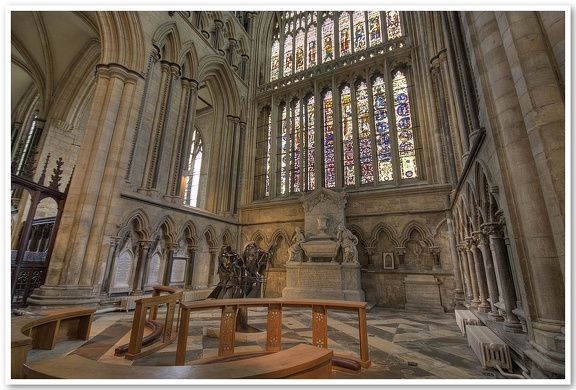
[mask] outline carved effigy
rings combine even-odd
[[[295,227],[295,233],[291,241],[291,245],[289,246],[288,251],[289,256],[288,261],[294,261],[301,262],[303,257],[303,249],[301,244],[305,242],[305,238],[301,231],[299,227]]]
[[[260,297],[260,293],[262,286],[265,282],[265,273],[269,259],[272,254],[272,250],[264,251],[256,245],[254,241],[250,241],[245,245],[241,256],[233,251],[229,245],[222,246],[219,256],[219,264],[218,268],[219,282],[208,298],[218,299],[233,298],[251,298]]]
[[[218,259],[219,263],[218,270],[219,282],[207,298],[208,299],[249,298],[259,298],[261,294],[262,289],[266,282],[266,273],[268,262],[273,253],[273,247],[267,251],[263,251],[253,240],[244,245],[242,256],[233,251],[229,245],[222,246]],[[261,331],[247,324],[247,312],[246,308],[239,308],[237,316],[237,324],[236,331],[247,332],[259,332]]]

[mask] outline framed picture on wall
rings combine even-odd
[[[392,253],[384,253],[382,254],[383,258],[383,268],[386,269],[394,269],[394,254]]]

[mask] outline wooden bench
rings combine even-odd
[[[331,359],[333,355],[332,350],[305,344],[300,344],[292,348],[262,356],[233,361],[199,365],[171,366],[149,366],[119,365],[95,361],[76,355],[69,355],[53,359],[24,364],[24,374],[26,378],[35,379],[285,379],[289,378],[310,379],[330,379],[332,375]]]
[[[56,309],[43,311],[38,313],[39,317],[32,317],[26,316],[12,317],[11,322],[11,372],[12,378],[22,378],[22,366],[26,361],[28,350],[35,348],[50,350],[54,348],[56,342],[69,339],[73,339],[88,340],[95,308],[85,307],[70,307],[72,308]]]
[[[187,302],[180,303],[181,314],[175,365],[181,365],[193,363],[185,361],[186,357],[188,332],[191,312],[217,308],[221,308],[221,318],[218,357],[235,356],[234,348],[236,333],[236,319],[239,308],[250,307],[267,307],[266,352],[277,352],[282,350],[282,307],[304,307],[311,310],[312,324],[312,345],[328,349],[328,310],[336,310],[353,311],[357,312],[359,353],[356,357],[346,354],[335,354],[332,363],[334,369],[348,372],[357,373],[363,368],[368,368],[371,364],[368,351],[368,342],[366,318],[366,302],[314,299],[255,298],[248,299],[221,299]]]

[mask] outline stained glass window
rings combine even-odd
[[[341,12],[339,19],[339,27],[340,35],[339,33],[340,45],[340,56],[344,56],[350,54],[351,54],[351,39],[350,20],[350,16],[348,12]]]
[[[365,19],[365,15],[364,11],[355,11],[353,14],[354,43],[354,48],[355,52],[366,48],[366,34]]]
[[[324,96],[323,101],[323,110],[324,116],[323,120],[324,124],[324,176],[325,182],[324,186],[327,188],[332,188],[336,186],[335,157],[335,155],[333,121],[333,104],[332,91],[327,91]]]
[[[296,36],[296,51],[295,49],[296,55],[295,72],[298,72],[304,70],[305,65],[304,56],[304,39],[305,35],[303,30],[299,30],[297,35]]]
[[[202,155],[203,151],[203,146],[200,134],[197,130],[193,130],[191,137],[192,139],[191,144],[191,148],[188,160],[187,170],[185,171],[184,196],[183,203],[190,206],[197,206],[198,193],[201,170]]]
[[[351,92],[349,86],[344,86],[341,90],[341,95],[342,128],[343,162],[344,186],[355,185],[355,166],[354,161],[355,157],[354,146],[354,138],[352,120],[353,120],[352,111]]]
[[[288,167],[288,157],[289,159],[288,150],[289,146],[287,130],[289,127],[287,122],[289,118],[287,114],[287,109],[284,104],[281,108],[280,135],[280,186],[279,190],[280,194],[285,194],[287,188],[289,168]]]
[[[360,176],[360,184],[369,184],[374,182],[374,173],[372,155],[372,141],[370,121],[370,114],[368,92],[368,88],[365,81],[361,81],[357,86],[356,91],[357,110],[358,130],[358,145]]]
[[[316,82],[317,73],[310,73],[305,84],[292,77],[288,83],[275,86],[271,91],[277,101],[284,101],[285,96],[292,93],[293,84],[299,83],[297,98],[289,104],[281,104],[277,112],[270,114],[261,123],[269,128],[256,151],[258,158],[267,161],[256,165],[266,167],[266,175],[278,175],[271,182],[276,184],[276,195],[314,190],[317,182],[327,188],[358,188],[362,186],[399,184],[403,181],[421,176],[416,163],[416,149],[406,70],[397,71],[388,79],[375,69],[370,79],[362,78],[354,84],[340,84],[339,77],[325,80],[329,85]],[[271,57],[271,81],[291,76],[345,56],[350,56],[350,61],[337,61],[317,74],[322,75],[335,69],[362,61],[363,57],[352,55],[393,40],[397,41],[381,52],[384,66],[389,66],[388,51],[405,45],[408,41],[398,40],[403,37],[399,11],[363,11],[321,12],[303,11],[282,13],[273,31]],[[277,137],[272,144],[278,151],[275,161],[270,161],[270,137]],[[270,182],[267,178],[264,194],[269,195]],[[278,121],[272,127],[272,118]],[[274,166],[274,172],[270,173],[270,166]]]
[[[307,149],[306,153],[307,153],[306,159],[307,163],[307,190],[311,190],[315,189],[315,155],[314,157],[315,149],[315,101],[314,96],[310,96],[306,103],[306,119]]]
[[[317,32],[316,24],[311,24],[308,29],[307,40],[308,53],[307,58],[307,68],[311,67],[316,66],[317,62],[317,40],[316,36]]]
[[[386,15],[387,33],[388,39],[391,40],[397,38],[401,36],[401,29],[399,11],[386,11]]]
[[[293,64],[293,57],[292,48],[293,42],[292,37],[291,35],[287,35],[285,40],[284,43],[284,66],[283,75],[284,77],[288,76],[292,74]]]
[[[382,39],[380,19],[380,11],[368,11],[369,35],[369,39],[370,47],[381,43]]]
[[[418,176],[416,166],[415,150],[413,136],[412,124],[408,91],[408,86],[406,76],[402,71],[397,71],[394,76],[393,84],[394,107],[396,118],[397,135],[398,143],[398,151],[400,162],[400,176],[402,179],[407,178],[413,178]]]
[[[292,129],[291,138],[292,162],[291,167],[293,172],[292,175],[292,192],[300,192],[301,172],[301,157],[300,153],[301,141],[301,133],[300,110],[300,100],[295,100],[293,104]]]
[[[270,75],[271,80],[275,80],[278,79],[280,66],[279,65],[279,49],[280,45],[279,40],[275,40],[272,44],[272,49],[271,70],[271,77]]]
[[[380,182],[390,181],[394,178],[393,174],[392,159],[390,140],[390,132],[388,120],[388,112],[386,94],[386,89],[384,79],[380,76],[376,76],[373,81],[372,86],[373,103],[374,107],[373,113],[374,119],[376,144],[378,163],[378,176]]]
[[[333,46],[334,38],[334,24],[332,19],[333,18],[329,17],[324,20],[322,27],[322,62],[324,63],[330,61],[334,59],[334,50]]]

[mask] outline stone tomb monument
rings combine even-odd
[[[305,212],[304,234],[299,227],[295,227],[295,235],[289,250],[289,261],[285,264],[286,272],[286,286],[282,292],[282,298],[331,299],[358,301],[365,301],[365,296],[360,283],[360,265],[358,261],[356,246],[358,239],[349,231],[345,227],[345,219],[344,212],[346,201],[346,193],[329,190],[325,188],[321,188],[300,198]]]

